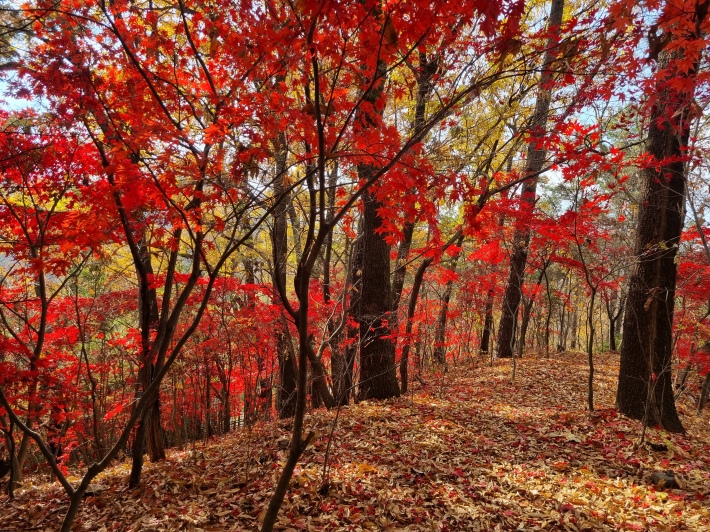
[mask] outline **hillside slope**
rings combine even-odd
[[[340,410],[329,452],[329,484],[322,483],[324,457],[336,412],[317,411],[306,422],[318,433],[297,470],[277,528],[284,530],[381,530],[385,531],[534,530],[710,530],[710,429],[707,415],[697,416],[691,403],[681,400],[680,408],[688,435],[678,436],[650,429],[646,438],[655,445],[635,448],[641,425],[619,417],[613,409],[618,356],[611,354],[597,356],[596,413],[585,411],[587,370],[584,355],[567,352],[553,359],[529,358],[518,361],[516,380],[511,382],[510,361],[464,368],[430,378],[411,395],[382,403],[363,403]],[[100,477],[104,492],[86,499],[74,529],[80,531],[256,530],[285,456],[289,424],[272,422],[170,453],[165,462],[146,465],[142,487],[132,492],[127,489],[128,462],[113,467]],[[57,483],[25,487],[14,502],[1,498],[0,530],[57,530],[67,503]],[[682,489],[661,489],[650,484],[652,472],[670,469],[678,473]]]

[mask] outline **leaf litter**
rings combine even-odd
[[[511,382],[510,360],[458,368],[434,377],[407,396],[382,402],[365,402],[341,409],[330,447],[327,487],[323,480],[324,457],[336,412],[316,411],[309,415],[305,425],[317,435],[296,469],[275,529],[289,531],[366,531],[552,530],[569,531],[624,530],[710,530],[710,430],[707,419],[681,398],[678,406],[688,433],[684,436],[648,428],[649,445],[637,446],[641,425],[621,416],[613,409],[618,354],[596,355],[595,412],[586,411],[586,355],[568,352],[551,359],[530,357],[519,360],[515,381]],[[132,491],[126,488],[130,462],[118,463],[95,480],[101,488],[83,502],[73,531],[233,531],[258,529],[288,450],[289,422],[272,421],[168,453],[167,461],[145,464],[142,486]],[[58,530],[68,503],[58,483],[37,484],[19,490],[16,500],[1,499],[0,530]],[[653,472],[673,470],[679,480],[678,490],[651,483]]]

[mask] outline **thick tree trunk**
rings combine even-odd
[[[360,328],[360,367],[359,400],[376,398],[381,399],[399,396],[400,392],[395,370],[395,345],[389,337],[390,329],[387,324],[388,314],[391,308],[390,291],[390,247],[383,235],[375,232],[383,224],[378,212],[380,204],[371,194],[367,193],[363,195],[364,206],[362,243],[364,256],[368,258],[363,262],[362,275],[361,312],[358,320]],[[370,171],[369,167],[360,169],[361,179]]]
[[[389,337],[391,333],[388,323],[391,308],[390,247],[383,234],[377,232],[383,224],[378,211],[381,206],[372,190],[363,193],[362,242],[362,251],[364,259],[362,264],[360,313],[357,319],[360,331],[360,376],[358,396],[360,400],[375,398],[381,399],[399,396],[400,392],[395,369],[395,344]],[[372,111],[360,110],[357,120],[363,129],[373,129],[378,127],[385,105],[377,105],[381,97],[386,74],[386,66],[383,60],[378,60],[376,72],[376,80],[371,89],[363,96],[363,100],[372,106]],[[357,168],[359,181],[366,182],[371,178],[376,170],[371,164],[360,164]]]
[[[498,334],[498,357],[509,358],[513,356],[513,348],[515,341],[515,318],[522,295],[522,289],[531,231],[523,225],[515,232],[510,262],[510,273],[504,296]],[[531,124],[531,133],[537,137],[543,136],[546,130],[550,104],[550,94],[546,87],[552,79],[551,66],[556,57],[556,40],[551,37],[548,41],[548,49],[543,60],[543,69],[540,77],[536,105]],[[531,216],[536,200],[536,192],[538,173],[542,170],[546,155],[545,150],[537,147],[537,143],[531,143],[528,149],[527,160],[524,174],[532,176],[523,185],[521,193],[521,216],[526,217]],[[557,33],[562,22],[563,14],[564,0],[551,0],[551,9],[548,21],[548,30]]]
[[[681,35],[670,42],[679,41],[670,51],[661,52],[658,63],[659,71],[667,71],[665,79],[659,81],[657,99],[652,107],[646,151],[658,162],[647,167],[642,174],[643,182],[635,246],[635,262],[630,279],[623,330],[623,341],[616,403],[621,413],[650,425],[658,424],[671,432],[685,432],[676,410],[672,382],[672,332],[676,279],[676,257],[683,227],[686,190],[686,168],[683,160],[689,137],[693,95],[696,82],[696,70],[700,57],[686,57]],[[700,29],[708,11],[708,2],[697,2],[694,16],[695,34],[686,36],[687,40],[696,42],[702,37]],[[682,59],[696,66],[683,73],[677,64]],[[678,79],[687,81],[685,90],[678,88]]]

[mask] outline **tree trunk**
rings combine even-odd
[[[436,325],[435,338],[434,359],[441,364],[446,364],[445,334],[449,302],[453,291],[453,281],[449,280],[446,284],[441,306]],[[463,234],[457,240],[455,245],[459,248],[452,260],[451,271],[455,272],[461,252],[461,248],[463,241]]]
[[[530,229],[524,225],[515,231],[510,263],[510,273],[503,300],[498,336],[498,357],[509,358],[513,356],[515,328],[515,318],[522,295],[522,288],[530,238]],[[536,105],[531,124],[531,134],[540,139],[545,133],[550,104],[550,93],[545,87],[550,83],[552,76],[551,66],[556,57],[556,38],[550,37],[544,59],[542,72],[540,76]],[[533,142],[529,144],[524,175],[531,175],[530,179],[524,181],[521,193],[521,216],[525,218],[531,216],[535,205],[538,174],[543,167],[547,151],[537,147],[537,143]],[[563,16],[564,0],[551,0],[551,7],[548,23],[548,31],[558,35]]]
[[[205,378],[206,382],[205,395],[205,422],[206,426],[205,435],[205,439],[209,439],[212,435],[211,402],[211,376],[209,358],[207,358],[205,366]]]
[[[622,295],[619,299],[619,307],[615,308],[613,300],[605,303],[607,314],[609,321],[609,348],[612,352],[617,350],[616,338],[623,313],[625,304],[625,296]]]
[[[308,352],[308,357],[313,378],[312,389],[312,399],[314,408],[319,408],[323,403],[328,409],[336,407],[335,400],[328,386],[326,378],[326,371],[319,356],[316,354],[311,346]]]
[[[350,325],[350,321],[346,321],[345,334],[348,341],[346,346],[340,352],[335,352],[331,362],[333,379],[334,395],[338,405],[343,406],[348,404],[353,387],[353,380],[354,362],[357,356],[359,348],[358,338],[359,334],[359,327]],[[352,245],[350,261],[350,278],[347,311],[354,321],[358,322],[361,311],[360,301],[361,295],[361,279],[363,259],[362,252],[362,238],[357,238]],[[358,227],[358,234],[362,236],[362,219],[360,219]]]
[[[20,474],[19,463],[17,457],[13,432],[13,424],[11,420],[10,423],[9,429],[4,428],[4,423],[0,419],[0,432],[3,433],[6,447],[8,451],[8,461],[7,466],[9,467],[8,476],[9,474],[7,489],[7,493],[10,499],[14,498],[14,491],[20,481],[19,472]],[[2,478],[2,474],[0,474],[0,479]]]
[[[493,307],[494,293],[493,289],[489,289],[487,295],[485,310],[484,325],[479,352],[481,356],[488,354],[489,350],[489,345],[493,327]]]
[[[589,283],[589,278],[587,278],[590,289],[590,294],[587,319],[588,319],[588,329],[587,350],[588,366],[589,370],[588,375],[588,394],[587,398],[589,411],[593,413],[594,407],[594,390],[593,385],[595,370],[593,356],[593,345],[595,332],[594,323],[594,315],[593,315],[596,293],[596,287]]]
[[[413,127],[414,133],[418,132],[425,124],[426,107],[432,92],[432,80],[439,67],[440,61],[440,55],[436,54],[432,57],[427,57],[426,53],[419,50],[419,68],[416,73],[417,89]],[[405,222],[403,229],[403,237],[398,248],[397,257],[393,274],[392,299],[392,316],[393,330],[397,331],[398,312],[406,271],[406,262],[413,238],[415,226],[415,220]]]
[[[285,196],[289,194],[285,189],[284,182],[287,170],[287,148],[285,135],[281,132],[276,143],[276,177],[274,181],[274,195],[281,202],[274,212],[274,223],[272,231],[273,261],[273,276],[272,280],[277,293],[285,295],[286,285],[286,267],[288,250],[287,229],[287,213],[290,201]],[[276,402],[278,414],[281,419],[294,416],[296,404],[296,368],[295,359],[286,317],[282,316],[276,331],[277,339],[277,357],[279,364],[279,378]],[[294,227],[294,233],[298,229]]]
[[[395,344],[389,337],[391,332],[388,325],[389,313],[391,309],[390,248],[383,235],[377,232],[383,224],[378,211],[381,206],[371,189],[363,194],[362,243],[362,253],[367,259],[362,264],[360,313],[357,319],[360,331],[360,377],[358,398],[362,400],[376,398],[381,399],[399,396],[400,392],[395,370]],[[372,129],[378,127],[385,105],[377,105],[381,97],[387,69],[384,61],[378,60],[375,76],[376,80],[373,86],[363,97],[363,101],[372,106],[372,112],[360,109],[357,120],[363,129]],[[371,164],[358,164],[357,171],[359,180],[364,183],[371,178],[376,170]]]
[[[696,70],[700,57],[683,57],[685,53],[682,40],[672,51],[661,51],[658,63],[659,71],[667,71],[666,77],[658,82],[657,98],[652,107],[646,150],[656,160],[656,164],[651,164],[642,172],[643,182],[635,246],[635,261],[630,279],[623,330],[623,341],[616,402],[621,413],[650,425],[660,425],[667,430],[674,432],[685,432],[676,410],[671,375],[672,353],[672,330],[676,281],[676,257],[683,227],[686,190],[686,168],[683,160],[689,137],[693,95],[696,82]],[[700,28],[707,14],[709,4],[697,2],[694,20],[695,32],[688,39],[697,41],[702,37]],[[686,74],[681,71],[679,60],[695,65]],[[679,89],[678,79],[687,80],[686,90]]]
[[[429,265],[434,261],[431,257],[422,261],[415,275],[409,302],[404,343],[400,363],[400,374],[402,386],[402,393],[408,392],[408,374],[409,354],[411,343],[411,339],[413,328],[413,319],[424,274]],[[419,353],[420,347],[418,343],[414,352]]]
[[[524,300],[522,305],[523,309],[520,328],[519,339],[517,345],[517,357],[522,358],[524,353],[527,333],[532,312],[534,301],[532,298],[526,301]]]
[[[523,313],[521,321],[520,332],[518,346],[518,352],[517,354],[518,358],[522,358],[525,346],[527,332],[532,312],[531,312],[535,302],[535,295],[544,278],[546,277],[546,272],[550,262],[548,259],[544,260],[538,277],[535,284],[535,288],[529,299],[523,303]]]
[[[701,413],[707,401],[708,396],[710,393],[710,373],[707,373],[704,378],[699,402],[698,405],[698,412]]]
[[[154,274],[146,232],[143,232],[137,243],[138,251],[138,257],[141,263],[139,278],[139,318],[141,333],[141,365],[138,372],[137,396],[142,395],[152,382],[154,375],[160,369],[154,365],[155,353],[154,335],[160,320],[156,288],[151,285],[151,281]],[[166,458],[161,423],[160,400],[158,392],[153,405],[146,408],[139,422],[133,446],[133,459],[129,482],[131,488],[136,487],[140,482],[144,458],[143,454],[147,448],[151,461],[158,461]]]
[[[368,259],[363,262],[362,277],[361,312],[358,320],[360,328],[360,368],[359,399],[363,400],[375,398],[380,399],[395,397],[400,393],[395,370],[395,344],[388,338],[390,331],[387,320],[391,306],[390,295],[390,247],[385,240],[383,235],[376,232],[382,222],[378,212],[380,204],[369,192],[363,195],[364,206],[362,243],[363,255]],[[360,179],[367,179],[371,168],[367,167],[359,169]]]

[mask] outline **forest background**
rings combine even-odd
[[[153,462],[165,457],[165,448],[228,432],[276,416],[293,419],[288,455],[262,525],[272,528],[298,461],[314,436],[304,421],[307,408],[336,409],[351,402],[397,397],[427,375],[483,357],[520,358],[529,354],[584,349],[588,362],[587,409],[594,410],[594,354],[620,348],[617,406],[622,414],[675,433],[685,430],[674,403],[677,391],[691,387],[701,410],[709,390],[710,252],[705,219],[708,203],[707,149],[707,0],[644,1],[633,7],[624,2],[426,1],[399,2],[223,1],[198,2],[45,0],[2,5],[1,62],[5,104],[1,112],[0,286],[0,428],[4,433],[10,493],[26,473],[49,466],[71,500],[63,526],[68,531],[91,481],[123,452],[131,455],[130,486],[140,485],[145,453]],[[68,469],[83,471],[81,483],[69,482]]]

